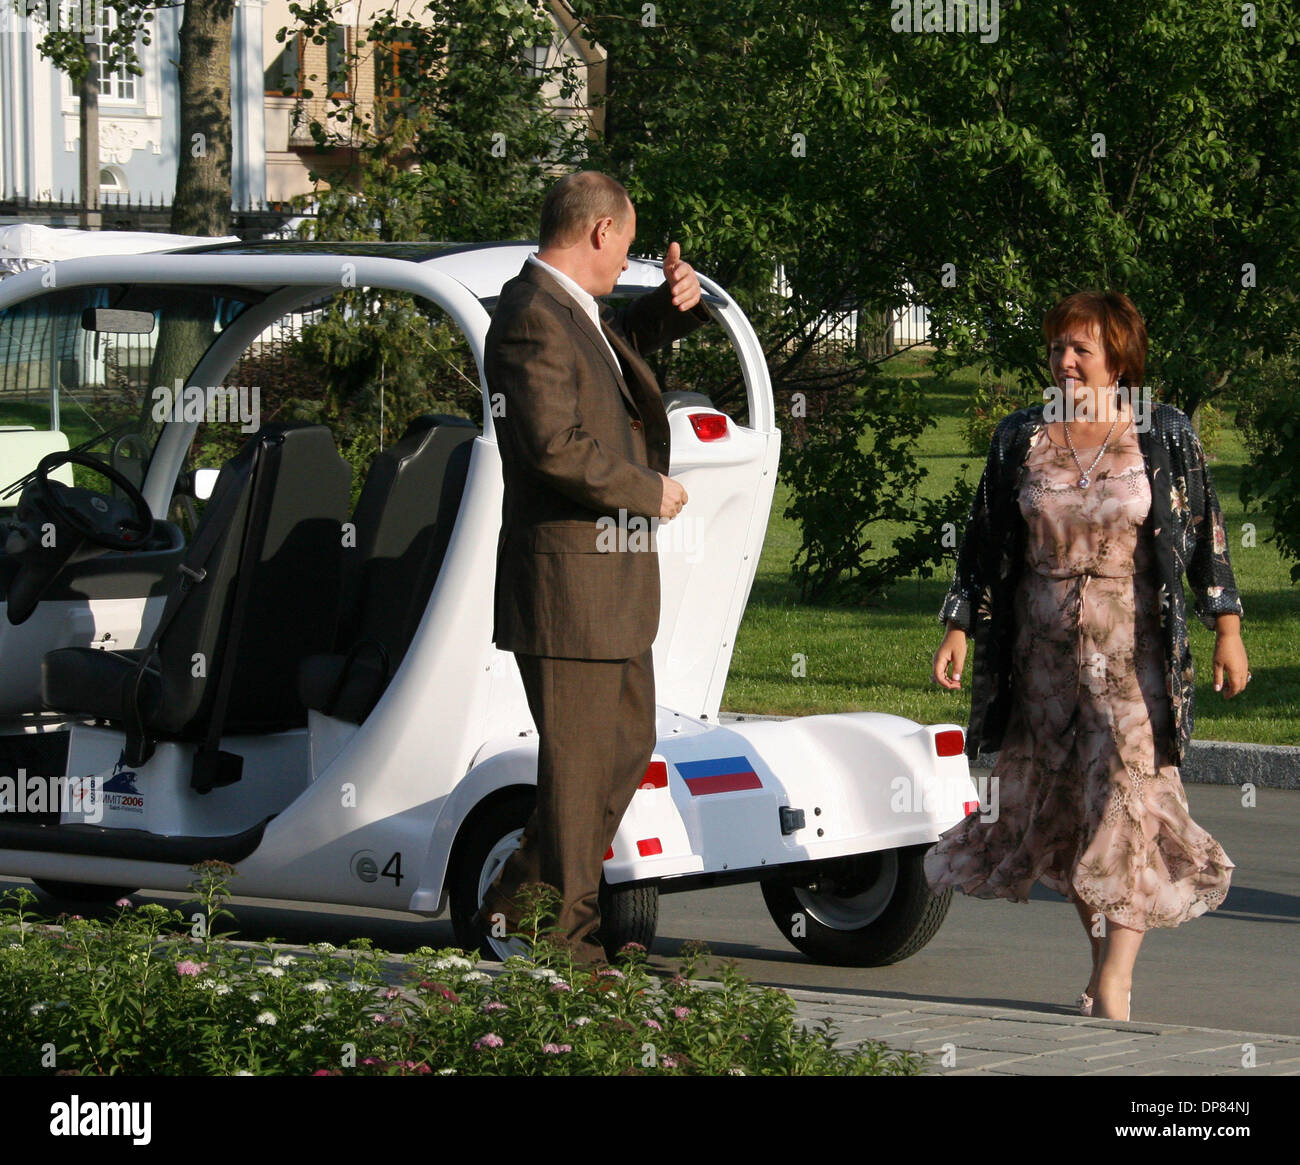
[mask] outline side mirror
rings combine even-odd
[[[193,477],[194,483],[194,496],[199,500],[208,500],[212,495],[221,470],[214,468],[201,468],[194,471]]]

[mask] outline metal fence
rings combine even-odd
[[[876,356],[890,353],[897,349],[930,343],[929,312],[924,305],[908,303],[885,312],[864,312],[851,307],[827,310],[816,323],[816,338],[818,343],[830,347],[844,347]],[[774,290],[789,297],[792,291],[783,267],[778,267],[774,281]],[[913,288],[905,284],[905,291],[910,296]]]

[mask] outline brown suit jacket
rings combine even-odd
[[[497,562],[494,641],[501,649],[524,654],[570,658],[615,659],[637,656],[652,645],[659,619],[659,576],[651,522],[659,513],[662,488],[658,474],[669,472],[669,429],[659,386],[643,355],[686,334],[710,318],[702,303],[689,313],[676,310],[666,285],[616,310],[601,308],[604,330],[619,358],[617,364],[586,314],[550,274],[530,263],[503,290],[486,339],[485,368],[504,475],[503,515]],[[599,519],[643,520],[647,537],[618,544],[635,550],[609,548],[618,531]]]

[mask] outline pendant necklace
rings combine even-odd
[[[1082,467],[1072,442],[1068,421],[1063,426],[1068,447],[1080,475],[1077,483],[1079,488],[1084,489],[1089,487],[1092,473],[1096,468],[1105,452],[1119,418],[1118,413],[1114,419],[1106,437],[1093,462],[1086,471]]]

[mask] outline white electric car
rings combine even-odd
[[[536,740],[514,659],[491,644],[493,582],[503,483],[486,387],[480,424],[450,416],[414,416],[400,441],[376,455],[354,505],[350,470],[324,425],[265,423],[242,406],[232,372],[285,316],[317,310],[345,288],[410,293],[454,323],[478,368],[495,298],[532,248],[526,245],[243,244],[164,254],[68,259],[0,281],[0,417],[28,422],[0,431],[0,874],[24,876],[65,898],[189,887],[193,863],[216,858],[237,866],[239,894],[451,915],[460,943],[502,951],[470,924],[484,887],[516,843],[535,793]],[[735,881],[759,881],[772,918],[797,948],[819,961],[875,966],[908,957],[929,941],[948,909],[948,895],[932,895],[920,870],[923,850],[979,804],[958,728],[866,712],[767,722],[719,723],[719,702],[768,523],[781,443],[764,355],[744,314],[722,288],[702,277],[716,341],[733,347],[747,400],[728,417],[702,391],[668,393],[673,472],[690,494],[688,516],[658,528],[663,610],[654,650],[659,706],[656,751],[604,863],[602,938],[608,948],[653,940],[659,894]],[[150,374],[172,370],[176,396],[79,449],[37,423],[63,392],[83,402],[132,379],[125,352],[141,353]],[[223,426],[238,438],[189,537],[167,515],[194,475],[186,456],[200,426]],[[637,295],[663,281],[658,263],[633,259],[615,295]]]

